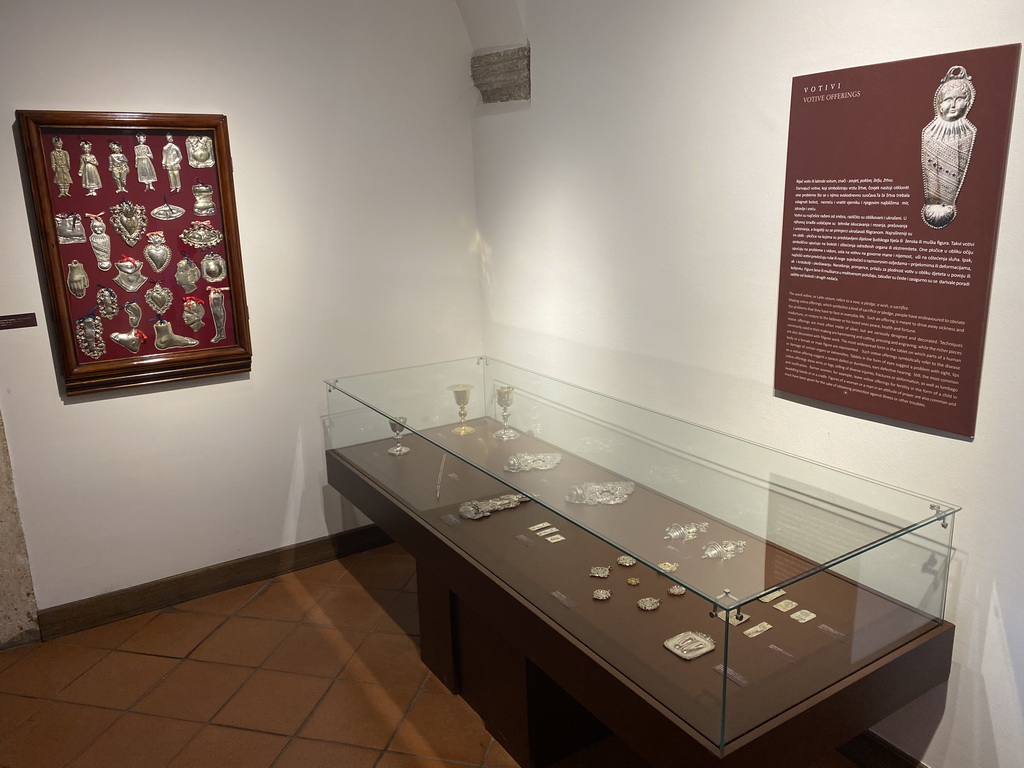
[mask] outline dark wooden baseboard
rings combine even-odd
[[[870,731],[865,731],[840,748],[839,752],[861,768],[927,768],[917,759],[912,757],[881,737]]]
[[[143,613],[216,592],[308,567],[390,543],[391,539],[374,524],[333,534],[326,537],[249,556],[136,586],[39,611],[38,622],[42,639],[46,640]]]

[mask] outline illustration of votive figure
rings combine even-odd
[[[145,185],[148,192],[154,189],[153,185],[157,179],[155,168],[153,164],[153,157],[151,148],[146,143],[146,136],[140,133],[137,137],[137,144],[135,147],[135,157],[138,180]]]
[[[68,152],[63,149],[63,142],[61,137],[56,136],[51,139],[54,147],[50,154],[51,169],[54,171],[54,182],[57,186],[59,190],[58,197],[69,197],[72,180],[70,172],[70,157]]]
[[[956,202],[965,178],[978,129],[965,117],[975,101],[976,91],[970,77],[963,66],[953,66],[949,70],[936,91],[933,104],[935,117],[922,129],[921,148],[924,193],[923,220],[930,227],[938,229],[948,226],[957,215]]]
[[[82,141],[80,145],[83,151],[80,157],[80,167],[78,171],[78,175],[81,179],[82,186],[86,191],[86,196],[95,196],[102,185],[96,156],[92,154],[92,144],[87,141]]]
[[[109,169],[114,179],[117,192],[126,192],[126,181],[129,171],[129,163],[127,158],[123,153],[121,145],[117,142],[112,141],[107,144],[111,153],[109,157]]]

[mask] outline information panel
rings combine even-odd
[[[987,309],[1005,171],[1020,44],[848,69],[794,78],[791,99],[774,386],[777,390],[952,433],[974,435]]]

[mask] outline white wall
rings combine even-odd
[[[324,535],[360,521],[341,518],[337,497],[326,493],[320,416],[327,410],[323,378],[480,352],[479,267],[471,248],[475,231],[470,117],[477,98],[469,76],[470,43],[453,0],[332,0],[177,2],[43,0],[0,4],[0,110],[12,125],[15,109],[38,109],[220,113],[228,116],[254,357],[252,375],[61,401],[56,381],[12,130],[0,136],[0,314],[36,312],[41,327],[0,333],[0,399],[39,605],[45,608]]]
[[[981,0],[957,10],[918,0],[867,0],[856,4],[810,0],[683,2],[668,0],[518,0],[532,52],[533,96],[529,109],[481,114],[473,124],[484,283],[486,353],[675,415],[962,505],[955,538],[958,551],[947,616],[958,625],[954,666],[945,716],[936,734],[928,724],[942,708],[942,695],[929,697],[880,726],[882,734],[937,768],[1017,767],[1024,749],[1024,616],[1024,585],[1019,566],[1024,530],[1020,509],[1024,496],[1024,409],[1020,392],[1024,355],[1019,333],[1019,286],[1023,283],[1024,131],[1013,137],[994,279],[976,440],[961,441],[803,406],[772,396],[775,321],[791,77],[798,75],[964,49],[1020,42],[1024,36],[1024,5],[1016,0]],[[1017,118],[1023,115],[1024,88],[1017,95]]]

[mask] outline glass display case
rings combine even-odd
[[[715,753],[836,686],[861,674],[943,626],[955,506],[729,436],[492,359],[474,358],[328,380],[327,452],[386,494],[419,524],[483,569],[686,725],[688,731]]]

